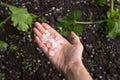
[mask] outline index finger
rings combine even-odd
[[[58,32],[46,23],[42,23],[42,27],[43,26],[45,30],[49,30],[53,36],[54,35],[57,36],[62,37]]]

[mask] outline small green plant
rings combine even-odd
[[[8,45],[5,41],[1,41],[0,39],[0,51],[6,51],[8,46]]]
[[[16,58],[20,59],[18,58],[24,58],[24,54],[21,52],[15,52],[15,53]]]
[[[106,26],[108,34],[108,35],[110,38],[114,38],[118,36],[120,36],[120,11],[117,7],[115,10],[114,5],[114,0],[111,0],[111,7],[107,13],[107,18],[108,16],[107,23],[107,28]],[[120,3],[120,0],[119,1]]]
[[[120,11],[118,7],[115,8],[114,5],[114,3],[115,5],[114,0],[112,0],[109,2],[111,3],[110,6],[109,12],[108,10],[105,16],[107,16],[107,17],[106,19],[94,22],[83,22],[77,21],[80,17],[81,16],[81,12],[79,11],[74,11],[69,13],[62,18],[59,18],[58,21],[58,25],[62,27],[63,29],[62,31],[61,29],[61,34],[65,36],[67,36],[69,31],[71,31],[71,30],[77,33],[77,34],[81,34],[82,32],[82,27],[78,24],[99,24],[107,22],[106,23],[106,30],[108,34],[109,38],[113,39],[117,37],[118,36],[120,36]],[[104,4],[106,3],[106,0],[95,0],[97,3]],[[117,1],[120,3],[120,0]]]
[[[25,61],[25,59],[22,63],[23,67],[24,65],[25,70],[30,70],[28,71],[34,70],[38,70],[41,65],[41,64],[34,61],[35,60],[29,61]]]
[[[88,60],[88,64],[90,69],[94,68],[96,65],[94,61],[90,60]]]
[[[25,69],[29,70],[33,70],[32,69],[35,64],[33,61],[29,62],[27,61],[23,61],[22,64],[24,65]]]
[[[11,12],[10,16],[9,16],[4,20],[1,22],[0,23],[0,30],[3,29],[4,24],[10,19],[11,19],[13,25],[16,29],[20,31],[25,32],[27,33],[30,28],[32,27],[32,23],[33,19],[37,17],[36,15],[28,12],[27,8],[18,8],[14,6],[1,2],[1,5],[7,7],[8,7]],[[0,50],[2,51],[5,50],[3,51],[7,50],[7,48],[8,44],[4,41],[0,41]],[[17,52],[17,55],[21,55],[22,57],[21,53],[18,54]]]
[[[14,45],[10,45],[9,50],[10,51],[14,52],[15,53],[15,57],[19,59],[20,58],[24,58],[24,51],[19,49],[20,48]]]
[[[106,14],[107,18],[108,19],[104,20],[107,24],[106,25],[106,29],[108,33],[108,36],[112,39],[113,39],[118,36],[120,36],[120,11],[118,5],[115,9],[114,4],[114,0],[112,0],[110,1],[110,5],[109,12],[108,10]],[[100,4],[105,4],[106,2],[106,0],[94,0]],[[120,0],[116,0],[118,1],[119,4],[120,2]]]
[[[0,23],[0,27],[3,27],[3,23],[4,24],[11,18],[12,23],[13,21],[13,26],[20,31],[26,32],[28,32],[26,31],[32,27],[32,23],[33,19],[37,17],[37,16],[28,12],[27,8],[18,8],[14,6],[10,5],[7,4],[2,2],[1,5],[4,5],[2,6],[8,7],[11,12],[11,15],[9,16],[4,20]]]
[[[81,11],[76,10],[76,11],[71,12],[67,14],[67,15],[62,18],[59,18],[58,21],[59,26],[63,28],[60,32],[62,35],[67,36],[68,35],[70,31],[74,31],[75,33],[79,35],[80,34],[82,33],[82,27],[77,23],[76,22],[81,16],[82,15]]]
[[[106,0],[92,0],[95,2],[101,5],[105,4],[106,2]]]

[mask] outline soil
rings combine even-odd
[[[8,21],[4,26],[4,30],[6,30],[0,34],[0,40],[4,40],[5,41],[9,44],[8,48],[8,50],[3,52],[2,50],[0,53],[0,80],[66,80],[66,79],[63,74],[58,71],[54,67],[46,57],[42,51],[38,47],[34,40],[33,34],[32,30],[29,30],[29,34],[26,34],[17,30],[12,26],[12,22]],[[91,25],[82,25],[83,27],[83,33],[81,37],[80,35],[80,38],[84,46],[83,59],[83,61],[86,67],[90,73],[94,80],[120,80],[120,37],[118,37],[112,40],[108,38],[107,34],[105,30],[105,25],[98,25],[95,24]],[[5,2],[9,4],[14,5],[18,7],[24,7],[28,8],[29,12],[36,14],[38,17],[33,23],[36,21],[40,21],[42,17],[45,17],[47,21],[53,28],[58,29],[57,22],[57,18],[64,16],[64,15],[70,11],[77,10],[81,10],[83,14],[81,18],[80,17],[80,21],[96,21],[102,19],[104,19],[104,16],[109,7],[110,6],[106,5],[101,6],[96,4],[93,4],[91,0],[0,0],[0,2]],[[8,9],[2,6],[0,6],[0,21],[1,21],[7,17],[10,13]],[[14,45],[20,48],[16,51],[13,51],[9,49],[10,45]],[[17,52],[22,53],[23,56],[16,54]],[[98,28],[96,27],[101,26]]]

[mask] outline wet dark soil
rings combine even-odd
[[[8,49],[9,50],[2,52],[1,50],[0,55],[0,80],[66,80],[62,73],[58,72],[50,62],[45,56],[44,54],[38,47],[34,40],[33,34],[32,30],[29,30],[29,34],[26,34],[22,32],[20,32],[13,27],[10,21],[9,21],[4,25],[4,29],[5,31],[0,34],[0,40],[4,40],[5,41],[9,44]],[[83,29],[83,33],[81,37],[80,35],[80,38],[84,46],[83,60],[86,67],[90,73],[94,80],[120,80],[120,37],[118,37],[112,40],[108,38],[105,28],[105,24],[99,25],[94,24],[92,25],[82,25]],[[57,18],[64,16],[64,15],[70,11],[77,10],[81,10],[83,14],[81,18],[80,17],[80,21],[95,21],[106,18],[105,17],[106,11],[107,11],[109,6],[105,5],[101,6],[96,4],[93,4],[91,0],[0,0],[0,2],[2,1],[12,5],[14,5],[18,7],[24,7],[28,8],[29,12],[33,13],[39,16],[34,22],[36,21],[40,21],[42,17],[45,17],[47,21],[46,22],[48,23],[56,29],[58,29],[57,22]],[[7,17],[10,13],[8,9],[2,6],[0,6],[0,21],[1,21]],[[16,50],[11,50],[9,49],[11,45],[15,45],[19,48]],[[17,53],[17,52],[22,54],[23,55],[17,54]],[[95,28],[99,26],[101,27],[97,28]]]

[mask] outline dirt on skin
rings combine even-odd
[[[5,41],[9,44],[8,49],[8,50],[4,52],[0,51],[0,79],[3,80],[66,80],[62,73],[58,72],[50,62],[45,56],[43,52],[38,47],[34,40],[33,34],[32,30],[29,30],[29,34],[27,34],[20,32],[13,27],[10,21],[8,21],[4,26],[5,33],[3,31],[0,35],[0,40],[4,40]],[[120,37],[118,37],[113,40],[110,39],[106,36],[107,34],[105,30],[105,26],[104,24],[100,25],[102,27],[96,28],[99,26],[95,24],[91,25],[82,25],[83,29],[83,33],[80,37],[80,39],[84,46],[83,59],[83,61],[86,67],[90,73],[94,80],[120,80]],[[64,15],[70,11],[77,10],[81,10],[83,14],[81,18],[80,17],[80,21],[96,21],[104,18],[109,6],[106,5],[102,6],[95,4],[93,4],[91,0],[0,0],[0,2],[5,2],[9,4],[14,5],[18,7],[24,7],[28,8],[29,12],[33,13],[39,16],[34,22],[36,21],[40,21],[42,17],[45,17],[47,21],[53,28],[58,29],[57,22],[57,18],[64,16]],[[7,17],[10,13],[8,9],[0,5],[0,21],[1,21]],[[9,49],[11,45],[14,45],[18,47],[18,50],[13,50],[13,51]],[[17,54],[17,53],[17,52],[22,54],[23,55]]]

